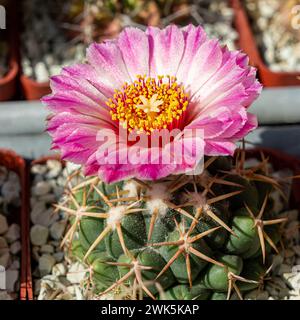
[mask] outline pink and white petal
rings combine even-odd
[[[61,148],[64,144],[69,135],[73,133],[74,129],[73,127],[68,125],[69,124],[62,124],[64,125],[60,125],[54,132],[49,132],[49,133],[52,138],[52,142],[53,146]]]
[[[189,70],[192,62],[197,53],[199,49],[206,40],[207,42],[207,37],[204,29],[200,26],[195,27],[191,24],[186,27],[182,29],[183,34],[185,43],[183,56],[176,76],[179,82],[185,82],[186,78],[187,70]]]
[[[98,163],[94,163],[90,165],[86,164],[83,167],[83,174],[86,176],[97,176],[98,174],[99,167]]]
[[[210,139],[221,135],[231,126],[232,120],[231,113],[229,109],[225,107],[221,107],[212,111],[210,114],[200,115],[185,128],[188,129],[203,129],[205,138]]]
[[[103,165],[105,166],[100,166],[98,170],[98,176],[103,180],[108,183],[113,183],[122,180],[129,179],[136,176],[135,171],[135,167],[126,165],[117,165],[110,167]]]
[[[193,93],[197,92],[218,70],[220,68],[222,61],[222,51],[219,42],[216,40],[207,40],[202,44],[194,55],[190,62],[188,66],[180,64],[180,66],[177,74],[178,82],[182,82],[184,85],[186,90],[193,96]]]
[[[239,132],[244,125],[247,120],[247,112],[243,108],[238,112],[232,112],[232,114],[230,126],[228,126],[224,132],[220,135],[220,137],[225,139],[228,138],[230,139],[231,138],[238,132]]]
[[[87,99],[82,99],[78,96],[62,92],[63,93],[58,93],[51,95],[46,96],[41,100],[46,107],[54,113],[67,112],[77,115],[82,115],[87,116],[94,117],[111,124],[115,125],[111,118],[109,111],[105,105],[96,104],[95,102]]]
[[[246,122],[242,128],[236,134],[231,137],[234,139],[240,139],[247,135],[250,132],[257,128],[258,124],[258,121],[256,115],[249,113],[248,114],[248,118]]]
[[[106,90],[98,82],[96,87],[89,79],[93,79],[93,81],[98,81],[97,78],[93,78],[94,70],[89,64],[79,64],[71,67],[64,68],[60,76],[56,76],[51,79],[51,84],[53,92],[51,95],[45,96],[42,100],[51,111],[58,112],[62,112],[67,111],[96,116],[100,113],[102,113],[102,117],[110,118],[109,113],[109,108],[105,103],[108,99],[104,93],[102,92]]]
[[[203,112],[207,109],[216,107],[218,105],[239,105],[247,107],[256,99],[261,90],[261,87],[255,77],[256,70],[253,68],[246,65],[247,60],[244,55],[239,52],[229,52],[227,48],[223,48],[223,59],[222,66],[214,76],[193,94],[192,99],[196,99],[199,103],[201,100],[201,110],[197,110]]]
[[[244,88],[244,86],[240,83],[224,91],[223,90],[218,93],[217,92],[210,95],[206,95],[203,92],[203,96],[199,97],[199,101],[198,103],[202,106],[193,114],[195,119],[200,115],[208,115],[214,110],[222,106],[227,106],[234,110],[242,106],[242,102],[249,97]]]
[[[144,180],[157,180],[165,177],[173,173],[176,169],[176,164],[146,164],[139,166],[136,171],[136,174],[139,179]]]
[[[115,89],[119,89],[125,82],[129,82],[130,78],[125,64],[122,55],[122,53],[116,41],[108,41],[100,44],[95,43],[91,44],[87,50],[87,57],[88,61],[94,68],[98,75],[101,79],[105,78]]]
[[[87,127],[73,128],[73,130],[71,133],[72,127],[68,126],[64,125],[66,126],[62,126],[55,132],[53,141],[58,145],[62,147],[66,147],[70,149],[74,148],[75,149],[80,149],[90,148],[96,151],[98,143],[96,139],[97,133],[97,128]]]
[[[101,103],[104,105],[108,98],[97,88],[90,82],[86,80],[82,79],[78,79],[71,76],[63,75],[57,75],[59,76],[54,76],[50,78],[50,85],[53,94],[66,93],[64,92],[71,93],[80,97],[84,97],[97,103],[97,104]]]
[[[62,160],[65,160],[70,161],[76,164],[83,165],[90,155],[92,150],[86,149],[77,148],[71,149],[63,147],[62,149],[61,147],[61,156]]]
[[[150,75],[154,77],[158,75],[165,75],[176,76],[183,54],[185,45],[184,40],[183,33],[180,28],[179,28],[174,25],[171,25],[162,30],[154,27],[148,27],[146,32],[148,36],[149,40],[150,60]]]
[[[235,84],[239,84],[238,80],[242,78],[248,71],[244,69],[237,65],[236,58],[238,56],[238,52],[230,52],[225,48],[221,49],[223,55],[222,59],[221,66],[215,74],[205,83],[199,88],[195,88],[191,94],[189,109],[188,123],[195,119],[195,118],[201,114],[203,115],[207,109],[214,100],[217,100],[219,96],[225,93],[227,97],[231,95],[231,91],[235,92],[237,96],[235,106],[242,100],[242,101],[246,99],[247,95],[244,91],[244,87],[241,85],[236,90],[234,86]],[[218,102],[211,107],[213,110],[215,106],[226,105]],[[242,97],[240,90],[238,89],[242,89]],[[208,110],[208,114],[211,112]],[[239,74],[239,77],[236,75]]]
[[[235,150],[237,147],[234,142],[228,141],[224,141],[206,140],[205,143],[205,155],[210,156],[233,155]]]
[[[84,174],[87,176],[96,175],[98,174],[98,170],[100,166],[100,165],[97,159],[97,149],[96,152],[92,153],[84,164],[83,168],[84,170]]]
[[[185,136],[180,140],[174,142],[174,148],[175,152],[174,153],[176,161],[177,167],[176,173],[181,173],[188,172],[194,170],[203,157],[204,155],[204,148],[205,144],[202,132],[200,135],[193,134],[190,136]]]
[[[105,100],[113,95],[115,87],[114,86],[114,82],[111,82],[107,79],[99,74],[93,66],[87,63],[80,63],[69,66],[63,68],[61,74],[62,75],[68,76],[77,80],[81,85],[86,86],[92,86],[98,90],[101,94],[99,99]]]
[[[225,96],[229,96],[228,91],[232,91],[235,92],[235,86],[238,86],[238,90],[242,91],[242,98],[238,102],[244,101],[247,96],[244,86],[242,85],[242,81],[246,74],[247,74],[247,70],[244,70],[234,64],[234,62],[230,61],[224,65],[211,79],[196,90],[194,92],[192,99],[196,99],[201,102],[202,108],[204,109],[212,103],[212,102],[220,100],[220,97]]]
[[[219,135],[215,137],[218,139],[230,139],[231,141],[235,141],[242,138],[247,135],[250,131],[254,130],[257,126],[258,125],[256,116],[252,114],[247,112],[245,108],[241,107],[240,110],[232,111],[232,112],[230,116],[230,121],[227,123],[229,124],[225,129],[224,131],[220,131]]]
[[[221,138],[225,139],[229,138],[234,140],[235,134],[237,134],[245,125],[248,120],[248,116],[249,114],[245,108],[243,107],[238,107],[238,108],[231,110],[231,124],[220,136]]]
[[[128,162],[127,145],[115,143],[113,141],[106,143],[99,147],[96,154],[96,158],[99,164],[102,165],[108,165],[127,164]]]
[[[248,97],[243,103],[243,105],[247,108],[258,98],[261,92],[263,87],[258,80],[256,80],[250,85],[249,86],[246,90],[247,90]]]
[[[102,121],[97,118],[91,117],[90,116],[76,115],[66,112],[62,112],[51,117],[47,123],[47,131],[52,133],[56,131],[59,127],[65,124],[70,125],[68,126],[72,126],[73,130],[75,125],[75,127],[88,126],[94,126],[100,128],[103,126],[109,126],[107,123]]]
[[[78,164],[84,165],[88,159],[97,149],[97,145],[95,139],[95,134],[86,129],[82,130],[77,129],[72,132],[68,137],[60,137],[60,141],[56,142],[59,146],[61,150],[61,154],[62,158],[75,163]]]
[[[142,30],[135,28],[126,28],[120,34],[117,42],[120,50],[129,75],[133,81],[136,79],[137,75],[149,75],[149,45],[147,35]]]

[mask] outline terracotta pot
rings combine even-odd
[[[28,237],[29,232],[28,225],[28,195],[27,193],[28,189],[26,183],[26,165],[25,160],[18,155],[12,151],[5,149],[0,149],[0,165],[4,166],[8,169],[13,171],[17,173],[20,179],[21,187],[21,207],[17,211],[12,213],[13,214],[11,218],[13,222],[15,222],[19,224],[21,228],[21,242],[22,246],[21,251],[21,263],[20,286],[20,290],[19,295],[21,300],[26,300],[27,296],[27,284],[30,278],[27,272],[29,265],[29,261],[27,260],[29,252],[28,251],[29,246]]]
[[[11,58],[10,68],[8,73],[7,74],[7,75],[2,78],[0,78],[0,101],[5,101],[9,100],[15,95],[16,89],[16,78],[19,70],[17,62],[15,58]]]
[[[4,77],[0,78],[0,101],[5,101],[9,100],[14,97],[16,92],[17,76],[19,71],[19,67],[18,63],[16,45],[16,32],[17,28],[16,27],[15,4],[14,0],[3,4],[7,10],[7,30],[3,30],[8,33],[4,35],[9,45],[9,68],[10,66],[8,73]]]
[[[27,299],[30,300],[34,300],[33,291],[32,270],[31,249],[31,245],[30,240],[28,235],[28,249],[27,262],[28,260],[27,267],[27,272],[26,270],[27,276],[27,286],[26,284],[27,292]],[[44,164],[49,160],[56,160],[60,161],[60,157],[57,155],[53,155],[51,156],[45,156],[31,162],[30,165],[30,169],[33,165],[38,164]],[[30,214],[28,214],[27,222],[28,226],[28,230],[30,230],[30,224],[31,226],[30,218]],[[30,187],[31,183],[31,178],[28,174],[28,184]],[[30,203],[28,206],[28,212],[30,212]],[[30,193],[31,188],[29,187],[28,189]],[[28,196],[29,200],[30,198],[30,194]],[[64,166],[64,162],[62,161],[62,162]],[[28,234],[29,236],[29,231]]]
[[[258,68],[258,73],[261,80],[264,86],[268,87],[291,86],[295,86],[300,85],[300,72],[274,72],[270,70],[266,64],[265,64],[257,46],[254,35],[250,26],[249,20],[245,9],[240,0],[232,0],[232,5],[235,11],[235,25],[237,30],[239,34],[239,44],[240,48],[248,54],[250,59],[251,64]]]
[[[36,82],[36,81],[24,75],[21,75],[20,80],[22,86],[22,90],[24,95],[27,100],[38,100],[40,99],[51,92],[49,84],[49,82],[41,83]]]

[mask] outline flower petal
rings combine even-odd
[[[126,66],[129,74],[132,80],[134,81],[137,75],[149,75],[149,45],[147,36],[144,32],[136,28],[127,28],[122,31],[118,39],[118,45],[122,53],[123,59]]]
[[[179,65],[183,55],[184,49],[184,39],[182,31],[178,27],[171,25],[162,30],[154,27],[148,27],[147,32],[149,40],[150,58],[150,76],[165,75],[176,76]]]
[[[212,156],[216,156],[225,155],[223,156],[229,155],[233,155],[235,150],[237,147],[233,142],[227,141],[220,141],[206,140],[205,143],[205,155]]]
[[[217,40],[208,40],[202,44],[194,55],[192,60],[190,61],[189,65],[183,64],[180,65],[177,75],[178,81],[184,83],[185,88],[193,95],[195,91],[196,92],[216,73],[221,65],[222,61],[222,53],[221,48]]]
[[[97,73],[101,79],[105,78],[106,82],[110,83],[115,89],[121,88],[124,83],[130,81],[130,78],[125,64],[122,55],[122,53],[116,41],[107,41],[100,44],[95,43],[90,45],[87,51],[87,57],[88,61],[94,68]]]
[[[133,28],[124,29],[117,40],[107,41],[101,44],[92,44],[87,51],[87,62],[63,68],[61,74],[51,79],[52,94],[45,97],[43,101],[52,112],[48,120],[47,129],[53,140],[53,148],[60,150],[63,158],[83,165],[86,175],[97,175],[107,182],[113,182],[132,177],[147,180],[156,180],[172,174],[186,173],[197,168],[204,156],[232,155],[236,147],[235,142],[242,138],[257,126],[257,118],[246,111],[249,106],[260,93],[262,87],[256,79],[256,70],[248,65],[249,61],[246,55],[240,52],[230,52],[226,47],[222,47],[217,40],[209,40],[202,27],[195,27],[191,25],[183,29],[171,25],[162,30],[150,26],[146,32]],[[127,142],[127,128],[125,137],[118,129],[118,121],[112,120],[111,109],[106,103],[114,97],[115,89],[120,90],[124,83],[133,83],[138,75],[155,77],[160,76],[176,76],[178,85],[183,86],[185,93],[189,94],[189,103],[185,112],[174,119],[167,130],[175,129],[181,131],[173,139],[165,141],[165,136],[161,137],[164,145],[152,146],[144,146],[141,150],[131,142]],[[202,133],[197,136],[193,136],[194,131]],[[107,141],[100,137],[115,138]],[[142,135],[138,134],[138,141],[142,141]],[[129,157],[128,150],[133,152]],[[146,136],[145,142],[151,137]],[[158,93],[153,92],[153,98]]]

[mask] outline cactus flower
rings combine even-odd
[[[261,90],[261,85],[256,79],[256,69],[248,65],[248,57],[240,51],[230,51],[216,40],[208,38],[202,27],[188,26],[182,29],[173,25],[161,30],[150,26],[145,32],[135,28],[125,28],[117,39],[93,44],[87,49],[87,62],[63,68],[61,74],[51,78],[52,93],[42,99],[51,112],[48,121],[47,129],[53,139],[53,148],[61,151],[62,158],[82,165],[86,175],[97,175],[106,182],[112,182],[134,177],[144,180],[154,180],[195,168],[200,158],[204,156],[232,155],[236,147],[236,142],[257,127],[257,119],[246,110],[258,96]],[[190,155],[190,161],[176,163],[176,156],[171,163],[164,163],[158,155],[155,163],[107,163],[98,155],[105,142],[98,139],[98,133],[104,130],[120,135],[120,128],[141,137],[150,136],[154,131],[163,129],[172,130],[201,129],[203,134],[198,148],[188,137],[179,134],[166,145],[174,147],[174,154],[184,146]],[[124,146],[129,145],[128,141],[117,141],[122,147],[116,151],[118,160],[123,157]],[[143,155],[147,160],[152,146],[143,148]],[[165,145],[160,145],[163,154]]]

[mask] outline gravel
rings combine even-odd
[[[21,251],[20,232],[20,226],[14,222],[14,218],[20,210],[20,189],[21,189],[19,177],[15,172],[7,170],[5,166],[0,166],[0,267],[1,265],[0,274],[0,300],[8,300],[17,299],[20,285],[20,255]]]
[[[33,225],[30,231],[30,239],[32,244],[36,246],[40,246],[45,245],[48,239],[49,232],[48,228],[45,227],[40,225]]]
[[[246,0],[246,7],[252,20],[253,31],[254,31],[257,43],[265,61],[272,71],[279,72],[300,72],[300,36],[299,29],[300,27],[298,15],[299,18],[299,10],[295,10],[300,1],[296,0],[289,0],[285,1],[279,0]]]
[[[8,228],[7,218],[3,215],[0,215],[0,235],[1,235],[7,232]]]
[[[25,0],[23,3],[23,32],[21,36],[22,48],[22,59],[21,61],[23,72],[26,76],[32,78],[38,82],[43,83],[48,81],[49,77],[59,73],[62,67],[83,60],[85,53],[85,46],[79,43],[75,43],[66,38],[58,20],[61,14],[62,6],[62,2],[50,0]]]
[[[32,166],[31,171],[33,180],[31,201],[31,218],[32,226],[30,231],[32,248],[32,259],[35,265],[33,272],[35,298],[39,300],[50,300],[54,299],[63,300],[83,299],[83,295],[81,286],[81,282],[85,276],[86,272],[83,266],[77,262],[69,260],[64,254],[64,250],[60,248],[61,241],[67,224],[67,220],[63,213],[54,211],[53,205],[63,200],[63,192],[67,176],[71,172],[78,168],[71,164],[67,164],[67,168],[63,168],[60,161],[54,160],[49,160],[44,164],[37,164]]]

